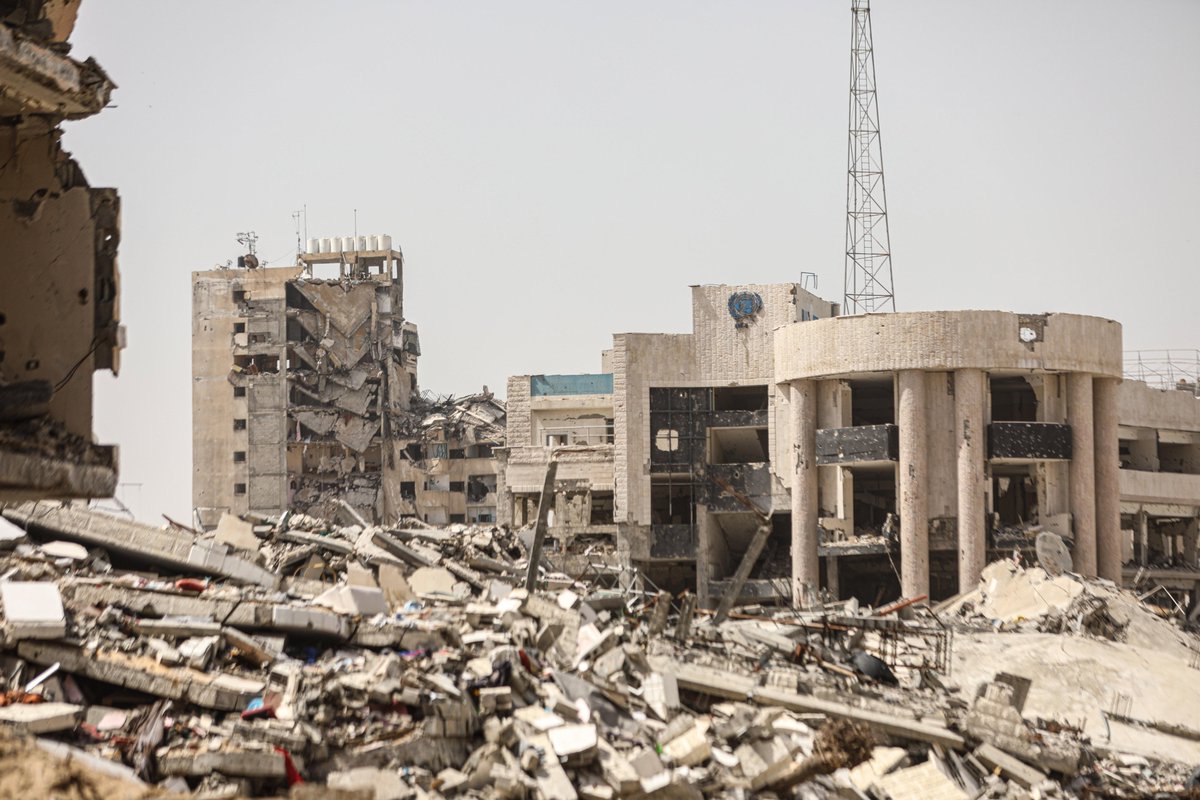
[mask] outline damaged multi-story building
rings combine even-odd
[[[342,517],[374,523],[414,517],[432,524],[494,520],[496,471],[492,448],[503,442],[504,405],[486,392],[463,399],[432,400],[421,396],[416,378],[420,347],[416,325],[404,318],[403,257],[388,235],[310,239],[294,267],[261,267],[253,253],[240,257],[238,266],[193,273],[193,498],[198,524],[207,530],[217,525],[223,513],[276,515],[291,510],[331,519]]]
[[[120,201],[115,189],[90,187],[79,165],[61,148],[61,122],[94,116],[105,107],[115,85],[92,59],[80,62],[67,55],[79,3],[29,0],[0,7],[0,150],[0,236],[6,251],[0,267],[0,502],[40,498],[96,498],[113,496],[117,483],[116,448],[93,443],[93,372],[104,368],[116,373],[124,334],[119,324],[117,250],[120,234]]]
[[[987,559],[1031,547],[1037,532],[1055,532],[1071,544],[1076,570],[1121,581],[1147,574],[1195,598],[1200,589],[1196,557],[1200,491],[1200,402],[1194,391],[1164,390],[1123,378],[1122,326],[1108,319],[1068,314],[1019,314],[991,311],[924,312],[838,316],[839,308],[793,284],[692,287],[693,329],[691,334],[616,334],[598,375],[521,375],[508,380],[509,442],[502,459],[500,518],[518,525],[534,518],[548,463],[557,462],[551,535],[564,538],[590,532],[613,536],[623,560],[663,586],[692,588],[708,604],[734,590],[742,600],[800,599],[811,586],[873,602],[898,595],[943,597],[974,586]],[[754,561],[748,579],[730,584],[748,550]]]
[[[602,372],[588,375],[530,375],[511,377],[508,383],[509,434],[502,479],[501,520],[521,525],[535,516],[547,463],[556,460],[556,502],[551,533],[564,546],[577,535],[610,536],[626,561],[642,568],[655,582],[673,586],[696,586],[701,544],[715,538],[739,542],[756,529],[755,516],[716,482],[723,481],[754,499],[776,521],[785,546],[787,539],[787,482],[777,465],[780,401],[772,378],[774,329],[782,325],[833,316],[838,308],[794,283],[766,286],[692,286],[692,334],[615,333],[612,349],[602,353]],[[775,569],[776,559],[766,558],[766,570]],[[702,593],[707,597],[711,586],[705,580]]]

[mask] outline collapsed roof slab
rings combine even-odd
[[[250,561],[231,554],[227,546],[178,531],[167,531],[141,523],[120,519],[88,510],[38,502],[4,509],[2,513],[5,518],[34,534],[40,531],[50,533],[55,537],[103,549],[140,563],[183,572],[225,578],[238,583],[274,588],[279,584],[278,576]]]

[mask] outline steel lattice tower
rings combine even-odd
[[[846,247],[843,314],[855,314],[879,311],[895,311],[890,246],[876,88],[869,0],[851,0],[853,24],[849,119]]]

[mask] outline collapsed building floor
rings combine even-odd
[[[1037,566],[1008,559],[986,566],[980,586],[933,607],[917,597],[879,607],[826,597],[808,610],[723,607],[714,612],[698,608],[695,595],[661,593],[638,571],[613,566],[610,553],[575,553],[580,568],[562,572],[564,551],[545,547],[546,519],[517,531],[495,526],[344,526],[292,512],[280,518],[223,516],[215,534],[147,526],[76,506],[29,503],[2,508],[0,579],[3,685],[0,728],[25,736],[39,749],[0,736],[1,786],[37,787],[63,772],[112,796],[331,797],[356,800],[437,797],[542,798],[546,800],[773,796],[857,800],[1195,797],[1197,792],[1200,635],[1170,605],[1152,605],[1108,582],[1075,575],[1061,539],[1044,532]],[[28,773],[10,755],[30,753]]]

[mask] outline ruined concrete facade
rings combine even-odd
[[[1073,540],[1075,565],[1081,573],[1120,579],[1120,526],[1112,505],[1100,508],[1099,497],[1118,495],[1117,461],[1104,445],[1116,443],[1117,424],[1113,406],[1122,372],[1121,328],[1114,321],[1068,314],[1026,315],[986,311],[955,311],[856,316],[778,330],[774,380],[793,397],[814,393],[813,407],[794,414],[790,432],[795,451],[813,454],[793,464],[792,488],[802,499],[792,507],[792,545],[805,569],[794,575],[797,586],[818,584],[860,596],[875,592],[943,596],[974,587],[985,563],[1000,550],[1008,528],[1023,540],[1023,527],[1034,523]],[[890,556],[898,529],[899,583]]]
[[[0,11],[0,194],[0,237],[6,248],[0,268],[0,502],[48,497],[81,498],[112,496],[117,482],[116,448],[92,443],[93,371],[105,368],[117,372],[123,333],[119,324],[117,250],[120,234],[120,201],[115,189],[90,188],[79,165],[60,146],[60,122],[99,114],[115,86],[93,61],[80,62],[64,55],[79,4],[26,2]]]
[[[746,496],[768,514],[788,508],[783,455],[777,450],[778,396],[772,377],[774,329],[782,325],[832,316],[837,307],[794,284],[692,286],[693,332],[689,334],[615,334],[612,349],[603,353],[604,372],[593,375],[522,375],[509,380],[509,446],[503,465],[502,519],[518,524],[532,520],[550,456],[558,461],[554,523],[565,533],[618,533],[622,560],[646,570],[653,580],[676,585],[696,585],[705,599],[714,588],[709,580],[697,581],[697,571],[718,580],[732,572],[730,551],[744,548],[757,519],[717,484],[718,479]],[[772,539],[771,553],[786,552],[787,534],[782,528]]]
[[[557,462],[554,505],[549,521],[552,538],[563,550],[569,550],[580,535],[613,547],[619,544],[614,505],[614,446],[613,377],[611,373],[594,374],[513,376],[508,379],[508,446],[498,453],[501,480],[498,506],[499,520],[518,527],[535,522],[546,469],[552,455]]]
[[[1145,577],[1168,588],[1192,591],[1194,604],[1200,594],[1200,567],[1197,544],[1200,537],[1200,398],[1188,385],[1175,389],[1156,389],[1142,382],[1126,380],[1118,393],[1120,509],[1126,580],[1134,578],[1141,569]]]
[[[771,520],[768,542],[738,594],[741,599],[804,599],[805,584],[871,602],[901,595],[947,596],[974,586],[986,561],[1032,545],[1031,532],[1054,531],[1071,544],[1076,571],[1120,581],[1143,563],[1177,588],[1194,591],[1200,487],[1200,402],[1192,392],[1159,391],[1122,378],[1122,327],[1111,320],[1068,314],[1018,314],[984,311],[929,312],[837,317],[837,307],[792,285],[693,287],[692,334],[616,334],[602,374],[519,376],[509,379],[509,447],[503,459],[501,519],[518,525],[533,521],[546,463],[559,460],[555,505],[556,524],[605,530],[589,513],[589,498],[612,496],[612,524],[625,563],[674,588],[692,587],[709,605],[726,592],[759,524],[747,501]],[[606,420],[597,440],[588,433],[600,419]]]
[[[373,523],[414,516],[430,522],[466,521],[468,493],[483,508],[488,491],[466,490],[468,478],[491,474],[481,482],[494,491],[495,469],[489,442],[475,441],[474,432],[503,418],[502,405],[476,410],[477,420],[461,408],[431,409],[419,402],[416,365],[420,350],[416,326],[405,319],[403,305],[403,258],[386,237],[364,237],[363,248],[301,254],[296,267],[224,269],[193,273],[193,500],[200,526],[212,529],[224,512],[275,515],[291,510],[331,519],[348,516]],[[473,516],[486,521],[494,517],[494,500],[489,510],[476,510]],[[365,249],[386,238],[387,249]],[[453,463],[465,459],[471,448],[470,466]]]

